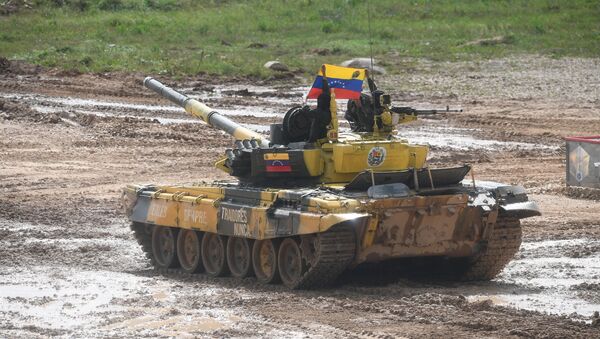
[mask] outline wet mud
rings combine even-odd
[[[422,71],[403,75],[402,87],[392,89],[403,105],[423,108],[453,106],[464,108],[466,112],[426,118],[401,128],[398,134],[413,142],[430,144],[430,164],[440,166],[468,163],[474,165],[476,180],[493,180],[526,186],[542,209],[543,216],[523,220],[524,243],[515,258],[495,280],[483,283],[458,283],[444,278],[434,262],[407,260],[364,267],[345,273],[333,289],[313,291],[288,291],[280,286],[259,286],[253,279],[211,278],[202,275],[160,274],[154,271],[133,238],[119,203],[121,188],[128,183],[181,183],[211,181],[228,177],[211,167],[231,144],[230,136],[207,127],[141,87],[142,74],[67,74],[13,62],[2,70],[0,80],[0,335],[4,337],[140,337],[144,336],[215,337],[352,337],[359,338],[452,336],[457,337],[599,337],[600,321],[594,312],[600,311],[600,201],[594,191],[564,189],[564,136],[596,132],[600,127],[600,84],[588,74],[599,74],[599,64],[575,59],[568,62],[525,58],[513,61],[529,71],[523,74],[510,71],[500,82],[512,88],[497,90],[497,84],[477,80],[495,78],[504,62],[479,65],[463,77],[465,64],[446,64],[443,73],[428,73],[424,62]],[[266,134],[268,124],[279,121],[290,107],[301,103],[309,82],[252,83],[238,79],[209,80],[198,78],[166,82],[203,101],[239,122]],[[550,79],[568,77],[539,90],[530,83],[541,80],[548,65],[555,67],[545,75]],[[393,76],[381,79],[381,88],[400,82]],[[568,83],[587,88],[570,96]],[[475,79],[481,87],[476,96],[468,82]]]

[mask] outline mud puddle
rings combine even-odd
[[[253,100],[262,101],[263,103],[281,106],[287,106],[298,105],[304,102],[306,95],[311,87],[276,88],[268,86],[241,84],[235,85],[218,85],[204,89],[195,87],[181,88],[181,91],[188,96],[201,100],[214,100],[216,101],[234,98],[243,98],[246,100]]]
[[[17,100],[29,104],[35,111],[45,114],[52,114],[68,112],[102,117],[123,118],[132,118],[156,121],[162,124],[204,124],[200,119],[190,117],[185,111],[180,108],[173,106],[148,105],[114,102],[66,97],[52,97],[40,95],[12,94],[0,94],[0,97]],[[267,118],[282,117],[284,112],[280,114],[265,107],[240,107],[228,109],[220,109],[219,112],[226,116],[234,117],[246,117]],[[269,126],[249,123],[241,124],[257,132],[265,133],[269,132]],[[62,116],[61,120],[71,125],[78,125],[73,121]]]
[[[521,142],[502,141],[490,139],[479,139],[472,136],[477,131],[471,129],[443,126],[443,122],[433,121],[428,121],[426,125],[416,127],[410,126],[400,126],[398,134],[400,137],[408,139],[411,143],[422,144],[427,144],[433,147],[459,151],[478,150],[497,150],[501,151],[512,150],[534,150],[557,151],[560,147],[540,144]]]
[[[77,112],[102,116],[122,116],[171,119],[182,117],[189,117],[181,107],[171,106],[139,104],[76,98],[70,97],[54,97],[41,95],[37,95],[6,93],[2,93],[0,97],[8,99],[13,99],[25,103],[29,105],[41,113],[52,113],[71,110]],[[230,109],[225,109],[219,108],[218,111],[223,114],[229,116],[252,116],[262,118],[269,118],[276,117],[285,113],[264,107],[259,107],[251,106],[251,110],[244,106],[234,106]],[[197,121],[193,119],[183,119],[183,121],[192,120]]]
[[[141,104],[66,97],[55,97],[39,95],[4,93],[0,97],[16,100],[26,103],[38,112],[46,114],[53,113],[72,112],[103,117],[132,118],[155,120],[162,124],[202,123],[199,119],[190,118],[181,108],[173,106]],[[416,144],[427,144],[434,148],[455,151],[486,150],[502,151],[529,150],[547,151],[552,152],[559,150],[557,146],[530,143],[479,139],[472,136],[476,131],[464,128],[450,127],[439,121],[427,121],[426,125],[410,125],[400,126],[398,135]],[[218,108],[219,112],[234,119],[257,118],[261,119],[276,120],[282,119],[285,113],[297,100],[281,99],[273,109],[265,100],[274,99],[270,97],[260,97],[258,102],[254,102],[247,106],[235,105],[229,108]],[[257,87],[247,91],[247,87],[241,86],[239,90],[231,89],[216,89],[199,98],[204,101],[209,98],[218,99],[225,95],[242,91],[255,95],[263,93],[278,93],[275,89],[264,87]],[[242,124],[253,130],[263,133],[268,133],[269,125],[242,122]],[[340,114],[341,132],[349,132],[347,125]],[[307,88],[299,87],[293,94],[299,94]],[[340,100],[339,107],[345,107],[346,100]],[[69,119],[62,118],[66,123],[73,124]]]
[[[498,284],[492,288],[486,284],[482,286],[471,286],[464,292],[470,301],[490,300],[494,304],[514,307],[520,309],[539,311],[551,314],[565,315],[578,320],[587,320],[595,312],[600,310],[600,241],[585,239],[571,239],[567,240],[555,240],[523,242],[520,250],[516,257],[495,280]],[[483,288],[483,292],[477,289]]]
[[[76,328],[81,333],[91,333],[87,331],[100,331],[105,334],[119,335],[136,333],[142,335],[177,336],[188,333],[210,332],[231,327],[240,320],[231,309],[221,309],[213,307],[206,309],[171,308],[167,305],[177,305],[177,296],[173,291],[174,282],[163,277],[143,276],[122,272],[73,269],[62,267],[35,266],[25,269],[3,268],[4,274],[0,276],[0,314],[10,314],[11,324],[1,324],[6,328],[27,328],[34,325],[45,333],[52,331],[71,331]],[[195,293],[224,293],[221,289],[208,287],[203,290],[196,290]]]

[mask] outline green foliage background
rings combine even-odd
[[[278,59],[295,70],[312,73],[323,62],[338,62],[351,57],[365,57],[369,55],[368,7],[371,11],[371,29],[375,56],[387,62],[387,68],[394,72],[396,58],[427,58],[441,61],[463,59],[487,59],[522,54],[538,54],[556,57],[571,56],[600,57],[600,1],[596,0],[500,0],[428,1],[360,0],[237,0],[36,0],[32,9],[24,9],[14,14],[0,16],[0,56],[26,60],[40,65],[87,71],[107,71],[120,70],[182,75],[203,73],[265,77],[270,73],[261,66],[268,60]],[[472,40],[503,36],[503,43],[491,45],[465,44]]]

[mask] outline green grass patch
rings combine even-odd
[[[312,73],[324,62],[335,63],[351,57],[366,57],[370,54],[368,19],[368,2],[363,0],[270,0],[229,1],[225,0],[38,0],[32,9],[0,17],[0,55],[11,58],[24,59],[40,65],[95,72],[120,70],[177,75],[191,75],[201,73],[265,77],[270,73],[261,66],[267,61],[277,59],[295,69]],[[384,60],[393,72],[396,66],[394,59],[401,57],[429,58],[442,61],[462,59],[468,60],[494,58],[524,53],[533,53],[558,57],[569,56],[600,57],[600,4],[597,0],[427,1],[371,0],[371,32],[375,57]],[[498,43],[469,43],[500,36],[504,38]]]

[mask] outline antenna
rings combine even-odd
[[[371,12],[370,1],[366,0],[367,5],[368,28],[370,51],[370,69],[367,74],[367,81],[371,92],[373,115],[373,131],[377,134],[379,130],[377,122],[377,106],[375,102],[374,93],[376,91],[376,87],[374,81],[374,74],[373,70],[374,66],[373,51],[373,43],[371,27]]]
[[[367,0],[367,7],[368,27],[369,40],[370,50],[370,71],[371,71],[369,75],[374,77],[374,73],[373,70],[374,66],[373,49],[373,44],[371,28],[371,10],[370,1]]]

